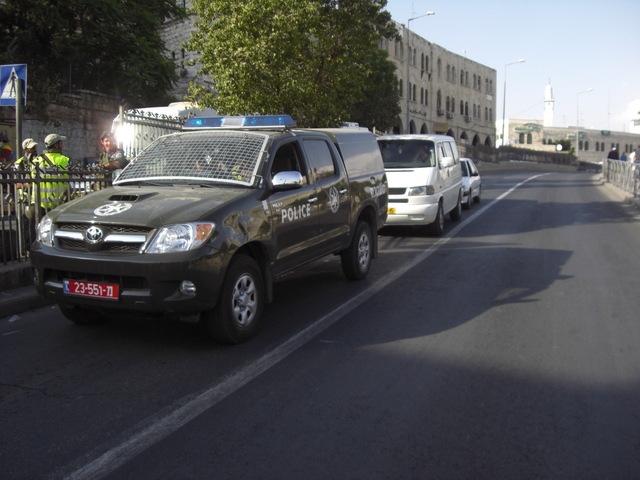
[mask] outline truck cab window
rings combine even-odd
[[[332,177],[336,174],[336,169],[333,157],[329,148],[326,142],[322,140],[313,140],[309,139],[304,141],[304,147],[309,159],[309,163],[314,175],[316,181]]]

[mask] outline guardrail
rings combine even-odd
[[[111,185],[112,176],[110,172],[99,169],[90,168],[65,171],[47,169],[36,172],[34,178],[30,172],[19,170],[0,170],[0,264],[24,261],[28,259],[30,246],[35,236],[35,228],[40,219],[50,208],[43,207],[42,190],[44,183],[57,183],[63,185],[65,191],[63,203],[85,195],[93,191],[105,188]]]
[[[634,198],[640,198],[640,164],[617,160],[606,159],[603,163],[603,178],[608,182],[633,195]]]

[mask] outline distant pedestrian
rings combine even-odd
[[[616,148],[617,147],[613,147],[611,151],[608,154],[607,158],[610,159],[618,160],[619,158],[618,152]]]
[[[627,157],[626,152],[622,152],[624,153],[620,156],[620,160],[622,161],[626,161],[627,159]]]
[[[5,131],[0,131],[0,168],[5,168],[9,166],[12,162],[14,158],[14,154],[11,148],[8,144],[9,140],[8,136]]]
[[[106,170],[113,171],[122,169],[127,165],[128,161],[125,156],[123,150],[118,148],[115,138],[112,132],[104,132],[100,137],[100,141],[104,150],[101,153],[99,159],[99,165]]]

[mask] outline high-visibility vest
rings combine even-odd
[[[39,177],[45,179],[67,177],[67,175],[57,171],[63,172],[67,170],[69,162],[69,158],[58,152],[46,151],[34,160],[38,168]],[[40,182],[40,205],[47,209],[54,208],[64,203],[67,197],[67,189],[68,185],[64,182]]]

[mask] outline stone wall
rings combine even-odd
[[[46,121],[33,115],[25,114],[22,127],[22,138],[32,138],[38,142],[38,152],[44,149],[44,138],[51,133],[56,133],[68,137],[63,146],[63,154],[71,158],[72,162],[80,162],[99,155],[100,144],[98,140],[101,133],[106,130],[111,130],[111,123],[118,113],[119,103],[115,98],[89,91],[80,91],[76,93],[64,95],[61,104],[50,104],[46,112]],[[11,132],[10,145],[18,156],[22,155],[21,148],[16,149],[15,142],[15,108],[5,107],[0,110],[0,130],[7,130]]]

